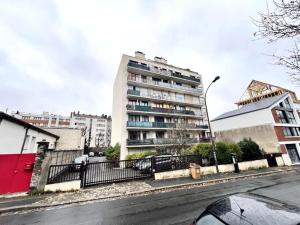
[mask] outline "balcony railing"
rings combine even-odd
[[[181,86],[174,84],[157,81],[155,81],[148,79],[137,79],[132,77],[128,77],[128,81],[133,81],[139,83],[143,83],[147,84],[161,87],[170,88],[176,90],[180,90],[189,92],[202,94],[203,89],[201,88],[196,88]]]
[[[153,122],[135,121],[128,121],[127,123],[127,127],[132,127],[151,128],[169,128],[188,129],[208,129],[208,126],[204,125],[199,125],[192,123],[171,123],[157,122]]]
[[[140,91],[136,90],[128,89],[127,92],[127,94],[132,95],[140,96]]]
[[[145,65],[132,62],[128,62],[128,66],[137,68],[149,71],[151,69],[149,67]]]
[[[193,77],[185,76],[181,74],[173,73],[172,72],[172,76],[175,77],[183,79],[186,79],[192,81],[199,82],[199,84],[201,80],[197,78]]]
[[[150,128],[175,128],[175,123],[171,123],[157,122],[146,122],[142,121],[144,122],[138,121],[128,121],[127,123],[127,127],[133,127]]]
[[[134,145],[158,145],[175,144],[191,144],[196,143],[198,142],[197,138],[188,138],[180,140],[179,139],[163,138],[157,138],[155,139],[149,139],[137,140],[127,139],[127,145],[133,146]]]
[[[150,94],[143,92],[141,93],[140,91],[128,89],[127,94],[130,95],[141,96],[141,97],[154,99],[161,100],[170,101],[180,103],[190,104],[195,105],[204,105],[204,102],[200,101],[201,102],[192,101],[194,102],[187,102],[183,100],[185,99],[179,99],[173,98],[169,96],[163,95],[154,94]]]
[[[128,103],[127,108],[129,110],[139,111],[146,112],[153,112],[160,113],[177,114],[191,115],[200,116],[204,116],[201,114],[196,114],[194,111],[190,110],[180,110],[165,108],[159,108],[147,106],[135,105],[129,105]]]
[[[199,83],[201,82],[201,80],[197,78],[183,75],[182,74],[172,73],[166,69],[156,68],[152,66],[148,66],[146,65],[140,64],[133,62],[128,62],[128,66],[152,72],[153,73],[154,73],[166,76],[174,77],[191,81]]]

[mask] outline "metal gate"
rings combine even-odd
[[[76,164],[52,165],[50,167],[47,183],[50,184],[77,180],[81,180],[81,186],[84,187],[100,184],[112,183],[116,182],[148,178],[153,177],[154,172],[171,171],[169,170],[188,169],[190,163],[196,163],[200,165],[202,164],[202,158],[198,155],[191,155],[187,156],[159,156],[133,160],[127,160],[104,162],[99,162]]]
[[[152,177],[152,161],[150,157],[149,159],[131,160],[125,160],[109,162],[104,162],[88,163],[85,169],[83,184],[83,187],[95,185],[100,184],[117,182],[131,180],[147,178]]]

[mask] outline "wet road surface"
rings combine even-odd
[[[140,225],[146,224],[158,225],[175,225],[188,224],[203,211],[208,204],[226,195],[239,192],[251,192],[280,200],[293,205],[300,206],[300,174],[297,172],[279,174],[253,179],[233,182],[198,188],[188,189],[142,196],[103,202],[96,202],[83,205],[74,205],[63,208],[56,208],[20,214],[4,216],[0,216],[0,224],[18,225],[33,224],[40,225],[42,224],[65,225],[69,224],[80,225],[86,224],[91,225]]]

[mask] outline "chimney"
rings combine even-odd
[[[167,60],[165,58],[161,57],[159,57],[155,56],[154,59],[154,61],[162,63],[167,64]]]
[[[144,53],[139,51],[135,51],[135,57],[141,59],[145,59],[145,54]]]

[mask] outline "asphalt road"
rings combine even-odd
[[[63,208],[57,208],[23,214],[4,216],[0,217],[0,225],[48,224],[63,225],[72,224],[77,225],[81,224],[96,225],[141,225],[145,224],[160,225],[177,225],[188,224],[204,210],[207,205],[221,197],[230,194],[240,192],[251,192],[280,200],[288,203],[292,205],[300,206],[300,174],[297,172],[280,174],[253,179],[233,182],[198,188],[188,189],[162,193],[158,193],[145,196],[127,198],[111,201],[90,203],[83,205],[74,205]]]

